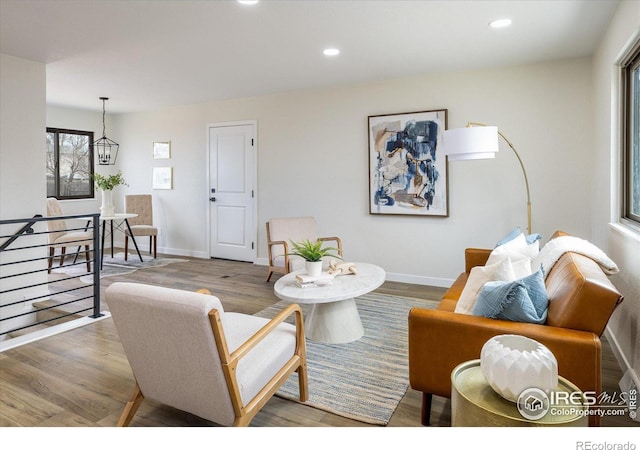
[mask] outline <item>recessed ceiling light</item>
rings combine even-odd
[[[502,19],[497,19],[490,22],[489,26],[493,28],[502,28],[510,26],[512,24],[512,20],[508,18],[500,18]]]
[[[257,4],[259,0],[238,0],[238,3],[245,5],[253,5]]]
[[[324,48],[323,54],[327,56],[335,56],[339,54],[340,52],[340,50],[336,48],[326,48],[325,50]]]

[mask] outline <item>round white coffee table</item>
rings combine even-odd
[[[385,280],[385,273],[383,269],[372,264],[362,263],[355,263],[358,273],[334,277],[330,284],[322,286],[299,287],[296,283],[296,275],[305,273],[305,269],[284,275],[275,283],[274,290],[278,298],[295,303],[312,305],[311,313],[305,319],[305,333],[308,338],[315,341],[327,343],[348,343],[359,339],[365,334],[354,298],[367,293],[381,286]]]

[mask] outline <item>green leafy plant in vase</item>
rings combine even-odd
[[[124,185],[128,186],[120,170],[116,174],[107,176],[96,173],[93,176],[95,188],[102,191],[102,205],[100,209],[102,217],[112,217],[115,213],[115,208],[113,202],[112,190],[119,185]]]
[[[305,261],[305,264],[308,275],[316,277],[320,276],[322,272],[322,257],[334,257],[339,259],[343,259],[340,256],[334,253],[340,251],[334,247],[323,247],[323,241],[319,240],[314,242],[306,238],[305,240],[298,242],[291,241],[292,251],[286,254],[302,257]]]

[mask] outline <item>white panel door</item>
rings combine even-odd
[[[253,262],[256,257],[256,249],[257,231],[255,223],[255,165],[256,159],[254,143],[255,126],[251,124],[245,125],[209,125],[209,177],[210,257]]]

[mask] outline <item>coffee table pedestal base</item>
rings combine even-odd
[[[364,331],[358,310],[354,299],[349,299],[334,302],[314,304],[308,317],[305,322],[305,336],[311,340],[326,343],[347,343],[355,341],[359,339],[364,335]]]

